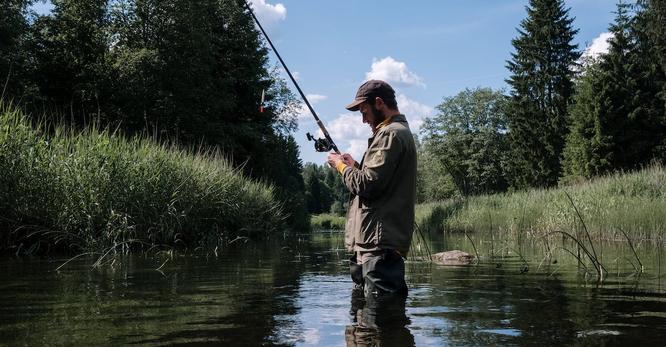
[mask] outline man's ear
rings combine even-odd
[[[378,109],[385,104],[382,98],[380,97],[375,97],[375,107]]]

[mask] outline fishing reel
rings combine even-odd
[[[313,136],[309,133],[306,133],[307,139],[310,141],[314,141],[314,146],[316,151],[319,152],[328,152],[332,150],[334,146],[333,145],[328,139],[324,138],[320,138],[318,139]]]

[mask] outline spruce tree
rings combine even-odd
[[[640,128],[639,140],[635,152],[640,154],[638,165],[642,166],[655,159],[662,162],[666,162],[666,0],[638,0],[636,16],[632,26],[632,32],[635,37],[636,43],[635,68],[638,74],[638,83],[635,98],[636,107],[630,115]]]
[[[563,154],[563,182],[575,181],[580,178],[589,178],[610,167],[610,161],[608,157],[609,151],[600,151],[600,149],[608,147],[608,138],[601,133],[599,116],[600,100],[598,92],[601,84],[601,70],[597,61],[588,61],[576,82],[576,93],[574,97],[574,102],[570,109],[569,118],[569,129]]]
[[[574,19],[570,18],[562,0],[530,0],[527,10],[527,18],[522,21],[518,30],[519,36],[512,41],[515,51],[507,65],[511,75],[507,82],[512,87],[507,115],[509,128],[509,135],[513,160],[510,166],[510,178],[512,186],[519,188],[538,186],[551,186],[556,184],[561,171],[560,162],[567,129],[566,119],[573,92],[573,69],[579,56],[576,45],[571,43],[577,31],[572,25]]]
[[[602,144],[597,146],[596,150],[599,156],[607,158],[607,162],[598,162],[592,163],[592,175],[598,175],[614,169],[632,169],[645,160],[647,153],[642,153],[643,143],[646,129],[640,124],[645,120],[637,113],[642,113],[641,107],[637,102],[640,88],[641,68],[636,43],[636,38],[632,29],[632,19],[629,4],[619,2],[617,6],[615,21],[609,28],[613,36],[609,41],[610,45],[608,53],[603,55],[600,62],[601,78],[595,88],[599,99],[596,116],[598,124],[596,131],[596,136],[604,139]]]
[[[654,158],[663,159],[664,129],[664,108],[659,96],[664,81],[663,72],[659,66],[659,57],[656,51],[656,38],[651,38],[650,31],[659,24],[648,21],[650,7],[638,6],[636,14],[632,13],[633,6],[622,2],[617,5],[616,17],[609,29],[612,34],[609,51],[601,56],[597,62],[587,67],[579,83],[574,105],[571,112],[570,127],[571,132],[567,140],[564,162],[565,180],[578,175],[587,178],[616,170],[631,170],[640,168],[650,163]]]

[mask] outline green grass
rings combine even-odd
[[[333,214],[320,214],[318,215],[313,215],[311,218],[311,226],[313,230],[345,230],[346,217]]]
[[[641,171],[630,173],[618,173],[573,185],[552,189],[543,189],[473,197],[463,202],[451,201],[417,206],[417,211],[421,211],[421,220],[442,230],[453,231],[492,231],[519,235],[532,234],[540,235],[555,231],[577,232],[582,231],[584,227],[573,206],[566,196],[565,191],[571,196],[592,236],[605,239],[625,239],[620,230],[624,230],[633,239],[656,239],[661,237],[666,229],[666,170],[661,166],[652,166]],[[439,212],[443,217],[436,217],[433,212]]]
[[[200,151],[193,153],[165,144],[158,144],[143,137],[125,138],[107,130],[92,128],[78,132],[59,127],[34,126],[16,109],[0,104],[0,250],[31,253],[55,250],[68,252],[97,251],[118,247],[125,249],[165,245],[185,248],[214,247],[239,237],[259,237],[280,227],[284,218],[271,186],[246,179],[215,151]]]

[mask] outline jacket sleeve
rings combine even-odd
[[[366,153],[363,167],[359,169],[347,167],[343,173],[343,179],[346,186],[351,193],[366,198],[373,198],[381,194],[392,178],[399,161],[402,154],[402,146],[396,133],[392,131],[378,133],[374,140],[369,147]]]

